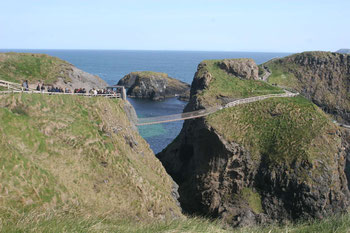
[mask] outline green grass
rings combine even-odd
[[[209,87],[198,94],[199,98],[211,105],[219,103],[218,97],[222,97],[233,98],[237,99],[270,94],[276,94],[283,93],[283,90],[277,87],[275,87],[264,82],[256,80],[246,80],[235,77],[229,74],[222,69],[218,65],[219,60],[207,60],[202,63],[206,65],[198,72],[197,76],[202,76],[206,73],[210,73],[212,77]]]
[[[301,160],[305,159],[311,161],[322,154],[331,155],[335,153],[336,149],[340,142],[340,138],[331,136],[328,132],[335,132],[336,128],[322,111],[316,106],[301,96],[291,98],[275,98],[238,106],[222,110],[207,117],[207,122],[229,141],[234,141],[242,145],[249,150],[254,158],[259,160],[263,154],[273,163],[290,163],[295,160]]]
[[[156,76],[154,77],[157,77],[168,78],[168,74],[160,72],[146,71],[140,71],[136,72],[132,72],[132,74],[137,75],[148,78]]]
[[[268,79],[268,83],[272,84],[276,84],[279,86],[284,87],[288,87],[294,89],[298,89],[299,83],[298,79],[296,78],[294,74],[288,71],[288,69],[292,68],[292,64],[291,64],[287,67],[281,66],[276,62],[267,62],[269,63],[264,64],[270,68],[271,74]]]
[[[292,224],[287,224],[283,226],[275,224],[266,226],[237,228],[233,229],[223,223],[219,220],[214,221],[202,218],[192,217],[185,219],[181,219],[168,221],[138,222],[127,220],[106,220],[102,218],[89,218],[76,214],[60,212],[54,212],[44,213],[32,213],[28,215],[20,215],[15,218],[13,222],[4,221],[0,223],[0,232],[14,233],[15,232],[73,232],[77,233],[96,232],[141,233],[167,232],[182,233],[208,233],[215,232],[251,233],[278,233],[282,232],[299,233],[310,233],[349,232],[350,228],[350,214],[346,214],[342,216],[335,216],[322,220],[312,221],[308,221]],[[0,213],[0,219],[2,219],[3,213]]]
[[[123,100],[112,100],[101,97],[93,98],[74,96],[51,96],[36,94],[13,94],[0,97],[0,212],[8,212],[8,218],[4,217],[0,223],[9,222],[17,216],[25,216],[33,212],[60,211],[66,211],[74,213],[84,213],[83,217],[96,217],[108,219],[140,219],[147,220],[161,216],[167,219],[173,214],[181,217],[180,211],[171,195],[172,181],[152,152],[149,146],[131,126],[128,117],[124,114]]]
[[[58,77],[60,77],[65,81],[71,81],[66,72],[71,66],[69,63],[57,58],[42,54],[18,53],[0,53],[0,79],[17,83],[21,83],[23,80],[27,80],[31,83],[36,83],[42,80],[46,84],[52,84],[57,81]]]
[[[269,67],[272,73],[268,80],[269,83],[274,83],[280,86],[294,90],[303,93],[307,93],[317,105],[325,107],[330,112],[348,112],[350,108],[350,96],[348,90],[348,83],[349,77],[346,66],[342,65],[343,55],[329,52],[303,52],[305,53],[296,54],[280,59],[272,60],[262,65]],[[321,62],[320,64],[310,64],[310,61],[316,61]],[[334,64],[339,64],[339,69],[334,70]],[[342,114],[336,114],[339,121],[343,121],[339,115]],[[301,64],[300,61],[308,61],[309,63],[305,64]],[[321,65],[320,65],[323,61],[328,61]]]
[[[258,214],[258,213],[262,213],[263,211],[262,207],[261,198],[259,194],[250,188],[243,188],[241,192],[241,198],[242,198],[247,201],[247,202],[253,211]]]

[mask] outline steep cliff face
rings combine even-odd
[[[0,79],[13,82],[20,83],[24,80],[28,80],[30,87],[35,89],[39,82],[43,82],[46,85],[52,85],[64,88],[69,88],[73,89],[78,88],[84,88],[88,90],[92,88],[103,88],[107,86],[106,82],[99,77],[88,73],[77,68],[71,64],[58,58],[42,54],[20,53],[0,53]]]
[[[178,95],[185,95],[190,90],[190,85],[170,77],[166,74],[157,72],[143,71],[145,72],[133,72],[127,75],[121,79],[118,83],[118,85],[122,85],[128,88],[127,95],[138,98],[145,98],[155,100],[161,100],[165,98],[174,97]]]
[[[349,124],[350,124],[350,98],[349,94],[350,90],[350,55],[326,52],[304,52],[306,53],[296,54],[285,58],[272,60],[264,64],[272,73],[268,81],[283,86],[289,87],[298,91],[304,96],[320,107],[326,112],[332,114],[336,120]]]
[[[169,173],[179,185],[180,202],[184,210],[191,213],[223,217],[226,221],[235,226],[251,225],[276,221],[282,222],[306,218],[322,218],[334,213],[344,211],[348,208],[350,199],[346,170],[349,166],[346,161],[348,150],[347,142],[343,133],[318,107],[301,97],[270,99],[222,110],[205,118],[185,121],[179,136],[165,149],[157,155]],[[231,75],[227,76],[216,69],[220,69],[221,61],[207,61],[200,64],[191,88],[191,99],[186,110],[210,107],[210,103],[223,102],[223,97],[214,98],[214,93],[224,93],[228,83],[236,84],[231,87],[231,95],[237,98],[257,95],[277,91],[258,81],[253,81],[257,88],[252,90],[252,80],[245,80]],[[227,84],[221,87],[218,82]],[[250,92],[242,91],[246,87]]]
[[[336,51],[337,53],[350,54],[350,49],[340,49]]]

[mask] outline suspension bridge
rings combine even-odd
[[[138,123],[135,125],[139,126],[157,124],[172,122],[198,118],[203,117],[216,112],[222,109],[227,108],[233,107],[239,105],[259,101],[270,98],[274,98],[293,97],[299,95],[299,93],[293,93],[286,91],[284,92],[286,93],[278,94],[272,94],[259,96],[240,99],[231,102],[223,106],[217,106],[205,109],[188,112],[177,114],[161,116],[145,118],[140,118],[138,119]]]
[[[239,105],[259,101],[270,98],[274,98],[293,97],[299,95],[299,93],[293,93],[285,89],[284,88],[285,93],[279,94],[272,94],[259,96],[240,99],[230,102],[223,106],[216,106],[204,109],[188,112],[177,114],[161,116],[152,117],[144,118],[139,118],[136,125],[139,126],[158,124],[185,120],[198,118],[203,117],[216,112],[222,109],[227,108],[233,107]],[[98,95],[86,93],[71,93],[51,92],[47,92],[39,91],[32,89],[28,88],[25,90],[20,84],[6,81],[0,79],[0,87],[6,88],[8,91],[0,91],[0,94],[23,93],[37,94],[60,95],[77,95],[89,97],[99,96],[103,96],[109,98],[122,98],[121,93],[111,94],[98,94]],[[339,126],[350,129],[350,125],[346,125],[335,121],[333,122]]]
[[[136,125],[140,126],[165,123],[177,121],[181,121],[185,120],[198,118],[203,117],[216,112],[222,109],[227,108],[233,107],[239,105],[259,101],[270,98],[274,98],[293,97],[299,95],[299,93],[293,93],[286,90],[285,89],[285,93],[279,94],[272,94],[259,96],[240,99],[230,102],[223,106],[216,106],[204,109],[188,112],[177,114],[161,116],[144,118],[139,118]],[[70,93],[50,92],[46,92],[38,91],[31,89],[24,90],[20,84],[10,82],[2,80],[0,80],[0,87],[4,87],[8,89],[7,91],[0,91],[0,94],[21,93],[41,94],[58,95],[70,95],[95,96],[104,96],[110,98],[120,98],[120,94],[99,94],[97,95],[85,93]]]

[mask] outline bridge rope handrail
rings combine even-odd
[[[210,108],[204,109],[188,112],[177,114],[161,116],[152,117],[144,118],[139,118],[138,121],[137,126],[156,124],[163,123],[171,122],[197,118],[201,117],[206,116],[215,112],[222,109],[227,108],[233,107],[237,105],[254,102],[262,100],[269,98],[284,97],[293,97],[297,95],[299,95],[299,93],[291,93],[286,91],[285,93],[281,94],[272,94],[260,96],[250,97],[233,101],[223,106],[215,106]]]

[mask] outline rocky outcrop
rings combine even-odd
[[[237,77],[239,77],[245,79],[251,79],[256,80],[260,79],[258,74],[259,70],[258,67],[253,59],[224,59],[223,61],[219,62],[219,67],[225,70],[229,73]]]
[[[65,81],[61,76],[57,76],[57,81],[53,84],[56,86],[64,88],[69,88],[73,90],[77,88],[84,88],[87,90],[89,90],[93,88],[98,89],[102,89],[107,87],[107,83],[99,77],[83,71],[72,65],[71,64],[69,68],[68,66],[65,70],[61,70],[69,77],[70,81]]]
[[[226,109],[204,118],[186,120],[178,137],[165,149],[157,155],[167,171],[179,185],[180,201],[183,210],[188,213],[222,218],[233,226],[244,226],[264,223],[294,221],[300,219],[321,219],[329,215],[345,211],[349,207],[350,199],[348,183],[349,173],[349,163],[347,159],[350,149],[342,131],[328,119],[324,113],[309,101],[300,97],[295,98],[271,99]],[[200,64],[191,87],[191,99],[185,111],[208,108],[207,102],[200,98],[214,85],[213,81],[222,77],[209,72],[204,63]]]
[[[189,92],[190,85],[170,77],[166,73],[152,72],[147,71],[143,72],[133,72],[127,75],[120,80],[117,84],[127,87],[127,96],[138,98],[142,98],[154,100],[162,100],[166,98],[184,95]]]
[[[350,49],[340,49],[336,51],[337,53],[350,54]]]
[[[20,83],[28,79],[29,87],[35,89],[39,83],[43,83],[47,86],[51,86],[74,89],[77,88],[84,88],[88,90],[95,88],[99,89],[107,87],[107,83],[99,77],[88,73],[79,69],[73,65],[61,59],[44,54],[22,53],[0,53],[0,79],[4,79],[11,82]]]
[[[326,52],[304,52],[306,53],[297,54],[279,59],[275,59],[263,65],[266,66],[270,69],[274,77],[275,83],[292,88],[296,90],[320,107],[326,112],[333,115],[336,120],[343,123],[350,124],[350,55]],[[287,77],[290,77],[291,81],[289,82],[283,82]]]

